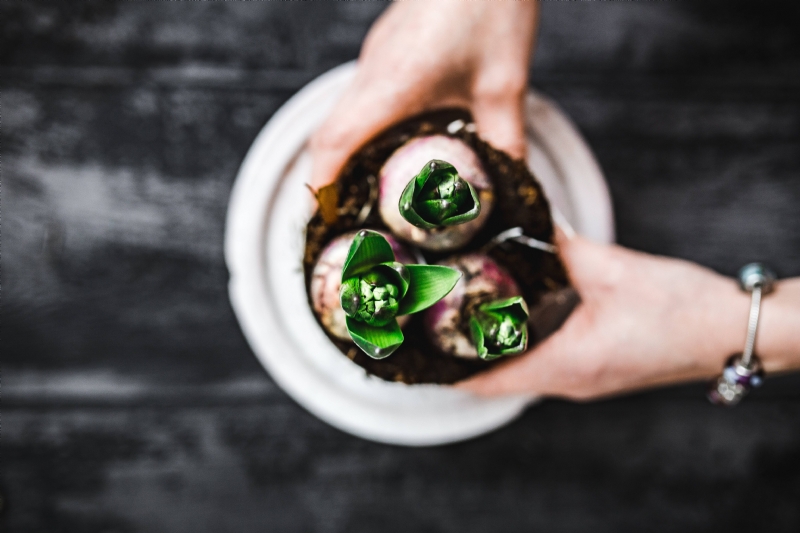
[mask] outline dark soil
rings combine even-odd
[[[454,252],[440,253],[422,252],[428,263],[434,264],[449,255],[473,252],[485,245],[492,237],[509,228],[520,226],[528,236],[552,243],[553,229],[548,202],[541,188],[523,161],[515,160],[485,143],[475,134],[462,129],[451,136],[446,129],[447,125],[458,118],[470,124],[471,116],[461,109],[439,111],[414,117],[382,133],[365,146],[350,159],[338,180],[338,220],[328,225],[317,212],[307,226],[304,270],[308,289],[314,265],[325,246],[338,235],[362,227],[388,231],[381,219],[376,205],[362,225],[357,223],[358,214],[370,196],[370,176],[377,176],[385,160],[399,147],[411,138],[419,135],[442,134],[461,139],[475,150],[494,184],[495,203],[491,216],[484,227],[467,246]],[[368,372],[386,380],[408,383],[454,383],[498,363],[459,358],[440,354],[426,339],[422,322],[424,313],[415,314],[404,330],[405,342],[394,354],[384,360],[372,360],[352,343],[330,338],[343,353]],[[517,281],[529,306],[535,305],[545,293],[569,286],[563,265],[557,256],[513,243],[492,248],[489,255],[508,270]]]

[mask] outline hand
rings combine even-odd
[[[492,370],[461,383],[456,386],[484,395],[528,393],[585,400],[659,385],[712,378],[720,373],[727,357],[743,349],[750,297],[738,289],[735,281],[686,261],[649,255],[615,246],[599,245],[579,237],[569,239],[559,233],[558,245],[572,282],[583,300],[561,329],[531,351]],[[777,363],[764,359],[766,371],[776,369]],[[765,298],[765,313],[771,303]]]
[[[522,109],[527,83],[527,74],[538,15],[538,2],[439,2],[405,2],[392,5],[376,23],[366,38],[359,61],[356,77],[330,116],[310,141],[314,161],[311,186],[316,189],[333,182],[348,158],[372,137],[387,127],[409,116],[428,110],[451,106],[465,107],[473,113],[479,134],[493,146],[520,159],[525,151]]]

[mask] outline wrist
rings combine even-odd
[[[762,298],[759,323],[754,352],[760,359],[766,373],[772,373],[800,369],[800,279],[795,278],[776,282],[774,290]],[[708,292],[710,299],[706,303],[710,306],[706,312],[711,318],[710,323],[700,328],[700,334],[706,326],[707,341],[702,343],[703,349],[702,366],[712,374],[718,373],[730,355],[742,353],[746,339],[751,295],[740,288],[736,280],[720,276],[715,283],[715,290]]]
[[[755,352],[760,357],[766,373],[779,372],[800,369],[800,279],[794,278],[776,282],[774,291],[763,299],[762,304],[759,331],[756,339]]]
[[[711,320],[706,331],[701,333],[708,339],[705,343],[704,369],[709,377],[713,376],[719,373],[725,362],[731,355],[742,352],[746,341],[748,320],[750,304],[750,294],[742,291],[735,279],[722,276],[718,276],[713,290],[706,292],[710,309]]]

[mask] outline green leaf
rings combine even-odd
[[[424,229],[434,229],[438,227],[436,224],[429,223],[418,214],[414,206],[414,198],[417,194],[417,185],[419,176],[410,180],[408,184],[401,195],[398,206],[401,216],[414,226]]]
[[[342,283],[339,294],[341,306],[347,316],[355,316],[360,305],[361,301],[359,293],[359,278],[350,278]]]
[[[490,361],[504,356],[520,354],[527,349],[528,334],[526,328],[522,333],[521,339],[519,343],[513,347],[497,350],[491,350],[486,346],[485,341],[481,348],[477,348],[479,358],[485,361]]]
[[[527,326],[522,332],[520,342],[516,346],[504,349],[499,351],[499,356],[511,355],[515,355],[523,352],[527,349],[528,335]]]
[[[406,265],[398,262],[388,262],[375,266],[374,270],[378,271],[387,276],[400,290],[399,299],[403,298],[407,292],[410,281],[410,273]]]
[[[487,360],[488,350],[485,344],[483,330],[480,324],[476,318],[473,315],[470,319],[470,329],[472,334],[473,344],[478,354],[479,358]]]
[[[428,308],[448,294],[454,287],[463,274],[459,271],[448,267],[433,265],[406,265],[410,275],[409,289],[399,305],[398,316],[415,313]]]
[[[376,232],[368,230],[360,230],[352,242],[342,270],[342,281],[355,276],[367,270],[371,267],[381,263],[394,262],[395,258],[391,246],[383,236]]]
[[[385,326],[379,327],[371,326],[350,317],[346,317],[346,325],[353,341],[360,348],[369,356],[374,359],[382,359],[389,356],[403,343],[404,337],[402,332],[396,320],[394,320]]]
[[[480,306],[481,311],[490,312],[494,314],[500,313],[510,315],[518,323],[527,322],[529,314],[527,305],[523,297],[519,296],[515,296],[506,299],[491,301]]]
[[[470,183],[465,180],[467,186],[474,203],[472,209],[461,214],[446,218],[442,222],[442,226],[452,226],[462,224],[470,221],[478,217],[481,211],[481,205],[477,191]]]

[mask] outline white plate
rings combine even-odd
[[[234,310],[251,348],[278,385],[310,412],[339,429],[364,438],[382,442],[414,446],[442,444],[474,437],[506,424],[519,415],[534,398],[520,396],[484,399],[444,386],[389,383],[369,375],[339,352],[319,327],[307,303],[302,266],[305,227],[310,209],[310,195],[305,185],[310,180],[310,160],[306,145],[308,137],[323,121],[355,73],[354,62],[342,65],[317,78],[294,96],[272,118],[254,141],[239,171],[230,199],[225,238],[225,255],[230,274],[229,293]],[[614,233],[611,204],[602,174],[590,151],[570,122],[551,102],[534,92],[528,97],[529,165],[540,180],[549,198],[578,232],[602,242],[612,242]]]

